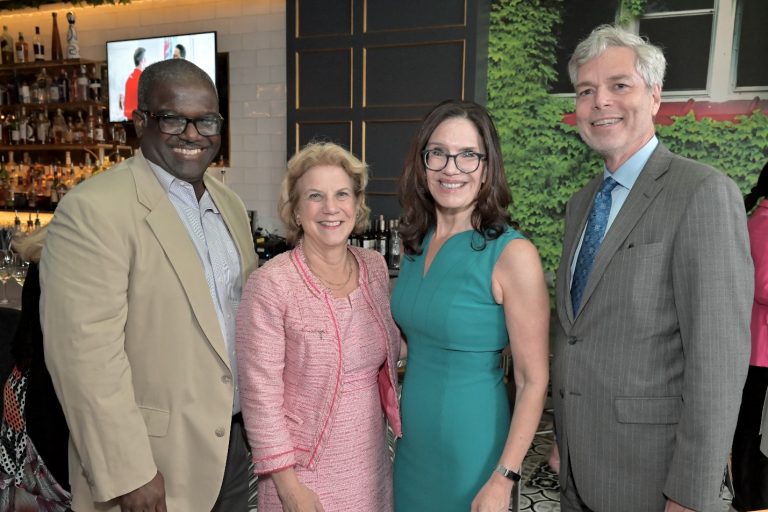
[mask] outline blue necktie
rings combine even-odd
[[[611,192],[619,184],[613,178],[609,177],[604,180],[601,188],[594,200],[590,214],[575,268],[571,286],[571,297],[574,315],[578,312],[582,297],[585,288],[597,253],[604,237],[611,208],[612,199]]]

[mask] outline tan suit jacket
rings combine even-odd
[[[218,496],[225,466],[235,388],[224,341],[202,265],[181,219],[141,153],[108,171],[77,186],[63,198],[51,223],[41,262],[41,319],[44,335],[46,361],[70,428],[70,472],[74,511],[119,510],[115,498],[150,482],[158,469],[165,477],[168,511],[210,510]],[[245,206],[231,190],[207,175],[204,183],[220,211],[239,251],[243,284],[257,263]]]
[[[580,497],[595,511],[662,512],[667,497],[698,511],[720,510],[720,484],[734,431],[750,353],[750,323],[754,276],[741,194],[732,180],[708,166],[676,156],[660,143],[646,164],[602,242],[583,295],[581,310],[573,312],[570,299],[571,265],[593,201],[603,179],[602,173],[574,195],[567,205],[563,253],[556,283],[558,327],[555,340],[552,379],[558,441],[561,449],[561,484],[565,490],[572,471]]]

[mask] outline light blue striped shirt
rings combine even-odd
[[[205,276],[224,339],[232,370],[234,391],[233,414],[240,412],[240,408],[235,350],[235,321],[240,301],[242,286],[240,257],[236,246],[218,209],[207,190],[203,194],[198,203],[193,186],[185,181],[178,179],[153,162],[147,161],[174,206],[194,245],[205,272]]]
[[[606,235],[626,200],[631,190],[648,160],[658,144],[658,138],[654,135],[647,143],[618,168],[615,172],[611,173],[604,164],[603,178],[612,177],[618,184],[611,193],[611,208],[608,219],[605,233]],[[576,264],[583,240],[584,234],[583,230],[578,246],[571,263],[571,280],[572,280]]]

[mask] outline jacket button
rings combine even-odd
[[[231,376],[227,375],[223,375],[221,378],[221,382],[225,384],[230,384],[232,380]]]
[[[579,341],[578,338],[574,337],[575,336],[570,336],[567,341],[569,345],[574,345]]]
[[[226,432],[224,427],[218,427],[215,432],[216,436],[220,438],[224,436]]]

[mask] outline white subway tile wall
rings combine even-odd
[[[225,175],[226,183],[239,194],[248,209],[257,211],[260,225],[272,231],[283,230],[276,211],[280,185],[286,161],[286,5],[285,0],[133,0],[129,5],[90,7],[77,7],[54,4],[50,7],[3,12],[3,21],[15,38],[21,30],[29,38],[34,32],[34,27],[39,25],[46,50],[49,51],[52,24],[50,12],[58,12],[58,26],[64,46],[67,27],[66,12],[71,10],[76,16],[81,56],[86,59],[106,60],[105,41],[215,30],[218,34],[218,51],[229,53],[229,78],[230,166]]]

